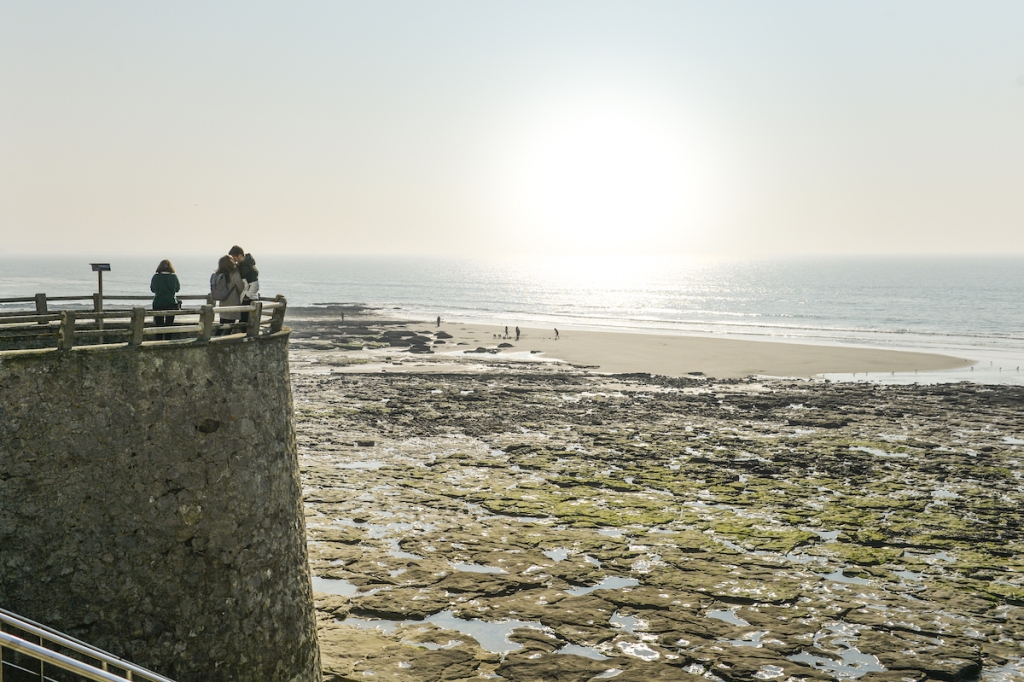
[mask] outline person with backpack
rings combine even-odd
[[[210,281],[212,298],[222,307],[237,306],[241,304],[241,295],[245,287],[244,283],[233,258],[228,254],[219,259],[217,271],[212,274]],[[235,324],[239,319],[239,313],[222,313],[219,320],[221,324]],[[217,332],[218,336],[227,331],[220,328]]]
[[[180,284],[170,260],[165,259],[160,262],[151,280],[151,290],[154,294],[152,310],[177,310],[182,306],[175,295],[180,289]],[[162,327],[173,326],[174,314],[165,316],[154,316],[155,326]],[[173,335],[169,334],[157,334],[157,340],[170,340]]]
[[[252,255],[245,252],[242,247],[235,245],[228,252],[238,269],[239,274],[244,282],[244,286],[241,296],[241,305],[248,305],[253,301],[259,299],[259,273]],[[245,312],[241,314],[241,322],[247,322],[249,313]]]

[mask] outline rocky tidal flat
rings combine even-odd
[[[562,365],[492,361],[458,372],[432,373],[429,366],[400,373],[341,373],[309,360],[319,349],[293,350],[293,382],[310,554],[326,680],[587,680],[612,679],[831,680],[1024,679],[1024,557],[1020,509],[1024,494],[1024,391],[1015,387],[966,385],[913,386],[597,375]]]

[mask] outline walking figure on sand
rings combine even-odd
[[[557,328],[554,329],[555,335],[555,340],[558,340],[559,338],[559,332]]]

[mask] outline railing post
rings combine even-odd
[[[130,326],[129,341],[128,345],[132,347],[140,346],[143,341],[145,324],[145,308],[136,306],[132,308]]]
[[[200,329],[197,335],[197,340],[201,342],[209,342],[212,336],[214,327],[214,306],[209,304],[201,307],[199,325]]]
[[[250,306],[250,310],[247,323],[247,337],[254,338],[258,336],[262,317],[262,302],[257,300],[252,302]]]
[[[44,315],[48,312],[47,303],[47,298],[45,293],[37,293],[35,296],[35,300],[36,314],[40,315]],[[45,321],[41,321],[37,324],[44,325],[49,323]]]
[[[74,344],[75,316],[75,311],[62,311],[58,339],[58,349],[65,351],[71,350]]]
[[[103,307],[102,284],[100,284],[100,292],[93,294],[94,308],[94,312],[103,313]],[[102,315],[96,317],[97,328],[101,333],[98,338],[98,344],[104,344],[104,338],[102,331],[104,328],[104,321]],[[102,280],[102,273],[100,273],[100,277]]]
[[[275,333],[280,332],[283,326],[287,302],[285,297],[279,294],[275,298],[275,302],[280,303],[279,307],[275,308],[272,314],[270,326],[270,332]]]

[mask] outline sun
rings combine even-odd
[[[675,133],[654,117],[626,107],[595,107],[554,118],[533,132],[519,150],[514,186],[518,214],[525,227],[554,250],[588,252],[646,251],[670,240],[679,228],[688,201],[685,156]]]

